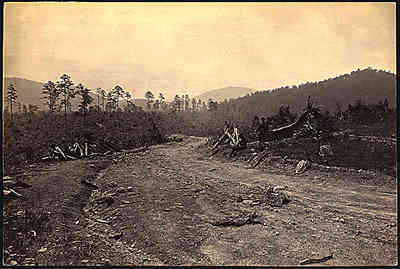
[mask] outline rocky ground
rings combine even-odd
[[[15,265],[258,265],[297,265],[305,259],[317,259],[332,255],[332,258],[318,264],[323,265],[397,265],[397,185],[396,178],[366,171],[362,173],[349,171],[310,169],[299,175],[294,174],[295,165],[285,162],[266,160],[254,170],[244,158],[228,159],[219,154],[210,158],[204,138],[192,137],[183,137],[183,141],[153,146],[139,152],[124,152],[105,157],[36,165],[28,167],[15,176],[32,186],[28,188],[17,188],[24,197],[12,199],[6,197],[3,204],[4,263]]]

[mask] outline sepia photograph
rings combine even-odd
[[[7,2],[3,3],[2,204],[2,265],[7,266],[278,266],[398,266],[397,105],[396,32],[396,2],[38,2]]]

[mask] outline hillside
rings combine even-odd
[[[8,85],[12,84],[16,87],[18,96],[18,102],[25,104],[35,104],[41,107],[39,108],[44,110],[43,100],[41,100],[41,93],[44,83],[25,79],[13,77],[9,78],[10,77],[5,77],[3,87],[3,103],[6,99],[6,93]]]
[[[289,86],[263,91],[258,91],[248,96],[237,98],[220,104],[219,109],[221,113],[225,113],[229,110],[241,111],[238,115],[242,117],[246,117],[263,114],[268,116],[277,113],[281,105],[290,106],[291,110],[297,112],[301,111],[304,107],[308,96],[312,98],[314,102],[324,110],[328,110],[331,112],[337,111],[340,106],[340,110],[346,110],[349,104],[354,104],[358,99],[367,104],[378,103],[386,98],[391,108],[396,108],[396,74],[369,68],[367,69],[354,71],[349,74],[347,74],[317,82],[309,82],[296,86],[289,87]]]
[[[43,95],[41,94],[43,87],[44,83],[16,77],[8,78],[10,77],[4,77],[3,96],[3,103],[6,99],[6,90],[9,84],[13,84],[16,88],[18,97],[17,102],[23,104],[29,105],[30,104],[34,104],[39,106],[39,110],[46,110],[47,106],[44,104],[44,100],[42,99]],[[76,98],[71,101],[73,110],[77,110],[79,106],[79,98]],[[93,98],[95,94],[91,94]]]
[[[216,89],[208,91],[202,94],[195,97],[197,99],[199,99],[205,101],[211,99],[215,101],[220,102],[224,101],[226,99],[230,100],[229,99],[241,97],[251,93],[255,91],[254,90],[249,88],[241,87],[226,87],[224,88]]]

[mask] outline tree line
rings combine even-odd
[[[69,75],[63,74],[57,82],[49,81],[43,85],[42,92],[42,98],[50,114],[59,113],[63,113],[66,119],[68,113],[72,112],[72,101],[80,97],[79,107],[78,111],[85,117],[89,111],[96,112],[135,111],[142,108],[135,105],[131,92],[124,90],[121,86],[117,85],[108,91],[99,87],[93,91],[81,83],[75,84]],[[188,94],[181,95],[177,94],[171,102],[166,102],[164,94],[160,92],[157,98],[151,91],[147,91],[144,96],[146,100],[146,109],[149,111],[166,111],[170,112],[189,111],[205,111],[216,108],[217,103],[210,99],[206,102],[195,98],[190,98]],[[28,107],[24,104],[17,102],[18,96],[15,85],[9,84],[7,90],[7,94],[5,112],[11,116],[15,113],[34,113],[39,110],[39,106],[35,104],[29,104]]]
[[[146,92],[144,96],[146,100],[145,110],[172,113],[176,114],[170,121],[180,118],[180,125],[189,127],[189,133],[197,130],[200,135],[205,135],[222,126],[223,122],[227,120],[245,128],[249,127],[254,116],[267,117],[273,128],[292,122],[303,108],[308,96],[312,97],[323,110],[341,114],[344,119],[359,117],[358,122],[366,118],[376,119],[381,114],[392,106],[395,93],[395,75],[385,71],[369,68],[362,70],[358,70],[347,74],[317,82],[308,82],[292,87],[287,86],[267,91],[261,91],[242,97],[218,103],[210,99],[206,102],[192,98],[187,94],[182,95],[176,94],[173,100],[167,102],[162,92],[157,97],[150,91]],[[108,91],[101,88],[95,89],[95,95],[91,94],[91,90],[79,83],[76,87],[70,76],[63,74],[57,82],[48,81],[43,87],[42,95],[50,113],[63,113],[66,121],[68,112],[72,112],[71,100],[80,96],[79,113],[85,116],[90,112],[130,112],[142,109],[134,105],[132,94],[118,85]],[[17,92],[13,85],[8,86],[7,99],[12,115],[17,97]],[[347,112],[342,112],[342,107],[348,106]],[[362,96],[362,99],[356,100],[356,96]],[[30,112],[35,111],[34,107],[30,107]],[[188,132],[185,127],[183,131]],[[181,129],[178,125],[177,129]]]

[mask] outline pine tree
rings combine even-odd
[[[26,104],[23,104],[23,114],[26,116],[28,112]]]
[[[50,114],[51,113],[54,113],[56,110],[57,101],[59,97],[59,93],[57,90],[56,84],[51,81],[49,81],[43,85],[42,94],[45,96],[41,98],[46,100],[45,102],[49,109]]]
[[[173,106],[173,110],[176,111],[180,111],[181,109],[181,100],[178,94],[177,94],[174,99]]]
[[[159,93],[159,99],[160,107],[162,110],[166,110],[167,107],[165,102],[165,98],[163,94],[161,93]]]
[[[105,114],[105,107],[106,103],[107,93],[104,89],[101,89],[100,94],[101,94],[102,104],[103,111]]]
[[[197,111],[197,102],[195,98],[192,98],[192,111]]]
[[[72,110],[71,109],[71,104],[70,100],[75,97],[75,89],[72,87],[74,83],[72,81],[70,76],[66,74],[63,74],[60,78],[60,80],[56,82],[56,86],[57,90],[63,98],[62,102],[61,100],[61,105],[64,109],[65,127],[67,126],[67,112]]]
[[[147,91],[145,94],[145,98],[147,99],[147,107],[149,111],[151,108],[151,103],[153,102],[154,96],[152,92],[151,91]]]
[[[124,96],[124,92],[125,93],[122,87],[118,85],[117,85],[111,90],[113,91],[111,91],[114,97],[116,108],[118,111],[119,109],[119,99]]]
[[[97,111],[99,114],[100,110],[100,99],[102,95],[102,87],[101,89],[100,87],[96,89],[97,101]]]
[[[77,91],[77,95],[78,93],[80,95],[82,99],[80,104],[79,107],[85,117],[87,113],[89,105],[94,101],[93,97],[89,95],[90,91],[89,89],[85,87],[81,84],[78,84],[77,88],[76,86]]]
[[[111,112],[115,110],[116,108],[116,101],[112,92],[111,91],[107,94],[106,99],[107,101],[106,106],[106,110],[109,112]]]
[[[124,96],[126,100],[127,105],[126,105],[125,109],[126,111],[130,111],[134,108],[134,104],[132,98],[132,96],[130,92],[126,91],[125,94],[125,96]]]
[[[189,111],[190,109],[190,99],[189,95],[186,94],[184,97],[185,109],[185,111]]]
[[[12,120],[13,114],[13,104],[15,104],[17,100],[17,92],[15,86],[12,84],[10,84],[7,89],[7,102],[10,108],[11,118]]]

